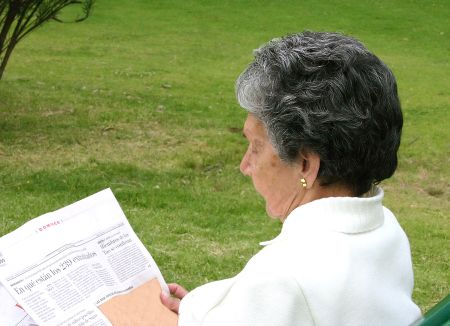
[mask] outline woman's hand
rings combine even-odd
[[[188,291],[178,284],[174,283],[170,283],[172,284],[168,284],[168,286],[171,296],[170,296],[163,292],[161,292],[160,298],[162,303],[168,308],[174,312],[178,314],[179,307],[180,303],[180,301],[188,292]]]

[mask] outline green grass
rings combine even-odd
[[[450,6],[448,1],[344,1],[337,3],[321,1],[288,1],[282,5],[266,1],[139,1],[98,0],[91,18],[80,24],[49,23],[26,38],[16,49],[0,85],[0,235],[13,230],[29,219],[58,208],[107,187],[112,188],[136,232],[151,252],[168,281],[175,281],[192,288],[205,282],[234,275],[259,248],[258,242],[273,238],[281,226],[266,216],[263,202],[253,190],[249,180],[240,175],[238,166],[246,144],[240,133],[245,114],[234,100],[234,79],[252,59],[252,50],[274,37],[306,29],[338,31],[356,36],[393,68],[397,77],[405,118],[405,125],[398,173],[384,184],[387,206],[396,213],[411,242],[416,283],[414,298],[424,311],[449,293],[449,236],[450,232],[449,201],[449,100]]]

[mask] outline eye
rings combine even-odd
[[[250,145],[252,153],[257,154],[261,151],[262,144],[258,141],[254,141],[256,142],[252,142]]]
[[[256,153],[260,152],[260,151],[262,147],[262,143],[260,141],[256,140],[255,141],[251,143],[251,149],[252,153],[253,153],[257,154]]]

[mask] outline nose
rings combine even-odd
[[[240,166],[240,170],[243,175],[248,176],[250,175],[250,171],[249,156],[249,148],[248,148],[241,161]]]

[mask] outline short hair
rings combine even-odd
[[[239,77],[236,82],[236,93],[239,104],[264,124],[271,142],[282,161],[293,163],[301,153],[313,152],[319,155],[320,161],[318,180],[322,186],[339,183],[350,187],[358,197],[369,190],[372,185],[392,176],[397,166],[397,153],[400,143],[403,120],[395,77],[389,68],[377,57],[366,49],[363,44],[353,38],[337,33],[307,31],[273,40],[255,51],[255,59]]]

